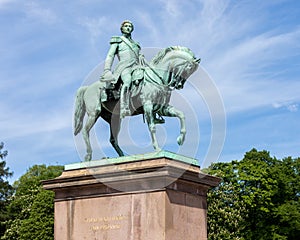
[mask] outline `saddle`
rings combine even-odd
[[[112,101],[121,99],[120,98],[120,93],[122,85],[122,81],[120,77],[116,84],[109,82],[107,84],[105,88],[101,89],[100,98],[101,98],[101,102]],[[130,89],[130,97],[134,97],[137,96],[140,91],[140,86],[142,81],[144,77],[144,68],[140,67],[141,66],[137,66],[133,69],[132,74],[132,83]]]

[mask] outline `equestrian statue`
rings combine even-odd
[[[86,151],[85,160],[89,162],[92,158],[92,149],[89,137],[89,132],[100,116],[110,125],[110,142],[120,157],[125,155],[118,144],[118,136],[120,129],[121,121],[124,117],[143,114],[147,122],[151,137],[153,146],[156,151],[160,150],[156,137],[156,124],[161,124],[165,122],[164,117],[177,117],[180,121],[180,133],[177,139],[177,144],[182,145],[185,140],[186,130],[184,113],[169,104],[172,90],[177,89],[182,89],[187,79],[197,70],[200,60],[195,57],[191,50],[185,47],[177,46],[169,47],[159,51],[153,59],[148,63],[140,52],[140,45],[132,39],[131,34],[134,28],[132,23],[126,19],[121,25],[122,36],[115,36],[111,38],[110,47],[105,61],[104,70],[100,80],[88,86],[80,87],[77,92],[75,105],[74,122],[74,134],[82,133],[86,146]],[[116,55],[119,61],[112,71],[112,66]],[[88,116],[84,123],[85,115]]]

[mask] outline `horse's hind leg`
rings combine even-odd
[[[87,152],[85,156],[85,161],[90,161],[92,157],[92,150],[90,142],[89,135],[91,129],[94,125],[97,119],[95,115],[89,115],[85,125],[82,131],[83,136],[86,146],[86,150]]]
[[[115,149],[119,156],[124,156],[124,154],[120,147],[119,148],[118,141],[118,136],[120,129],[120,116],[115,114],[112,114],[109,122],[110,126],[110,142],[112,145],[114,149]]]

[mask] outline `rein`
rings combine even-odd
[[[169,83],[168,85],[164,85],[163,82],[163,80],[158,74],[155,70],[148,66],[151,71],[162,81],[162,84],[161,84],[156,81],[145,71],[145,76],[148,76],[144,78],[144,81],[148,82],[154,85],[159,88],[163,89],[164,91],[168,91],[170,90]]]
[[[144,65],[147,67],[160,79],[162,83],[164,82],[162,77],[160,76],[159,75],[145,60],[146,59],[143,59],[143,64],[141,63],[141,62],[140,60],[140,65],[141,65],[145,64]],[[121,36],[121,38],[123,41],[131,50],[135,55],[137,59],[140,59],[136,52],[135,52],[130,44],[129,45],[128,39],[123,36]],[[162,85],[153,80],[149,75],[149,79],[150,79],[152,80],[148,82],[150,82],[161,87]],[[165,86],[164,84],[163,86]]]
[[[170,81],[169,81],[167,85],[163,84],[164,80],[163,82],[162,76],[161,78],[156,71],[147,63],[145,64],[152,72],[161,80],[162,84],[160,84],[157,82],[147,74],[147,78],[145,78],[145,81],[147,81],[161,88],[164,88],[165,91],[172,90],[174,90],[176,88],[175,86],[173,87],[170,85],[174,83],[173,79]],[[178,77],[180,76],[183,70],[179,70],[175,75],[176,82],[178,81],[177,78]],[[177,68],[186,64],[186,62],[184,62],[177,65]],[[170,76],[170,71],[168,71],[169,73]],[[167,77],[170,78],[170,77],[171,76]]]
[[[162,84],[157,83],[155,80],[148,75],[148,76],[149,77],[144,79],[149,82],[154,84],[155,85],[160,86],[158,87],[168,88],[168,90],[172,90],[176,87],[172,87],[170,86],[173,82],[171,79],[170,83],[169,81],[167,85],[163,84],[164,82],[162,77],[160,76],[159,75],[146,61],[145,64],[157,77],[161,80]],[[184,70],[179,71],[176,75],[175,78],[177,78],[181,73]],[[178,64],[177,68],[178,67],[186,64],[184,61],[184,63]],[[170,71],[168,71],[169,73],[170,75]],[[179,72],[180,74],[178,74]]]

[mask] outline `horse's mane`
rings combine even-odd
[[[174,50],[184,51],[185,52],[189,54],[192,58],[196,58],[195,57],[193,53],[189,48],[180,46],[170,46],[172,47],[168,47],[160,51],[155,55],[151,61],[151,64],[155,65],[159,64],[161,60],[165,57],[166,54]]]

